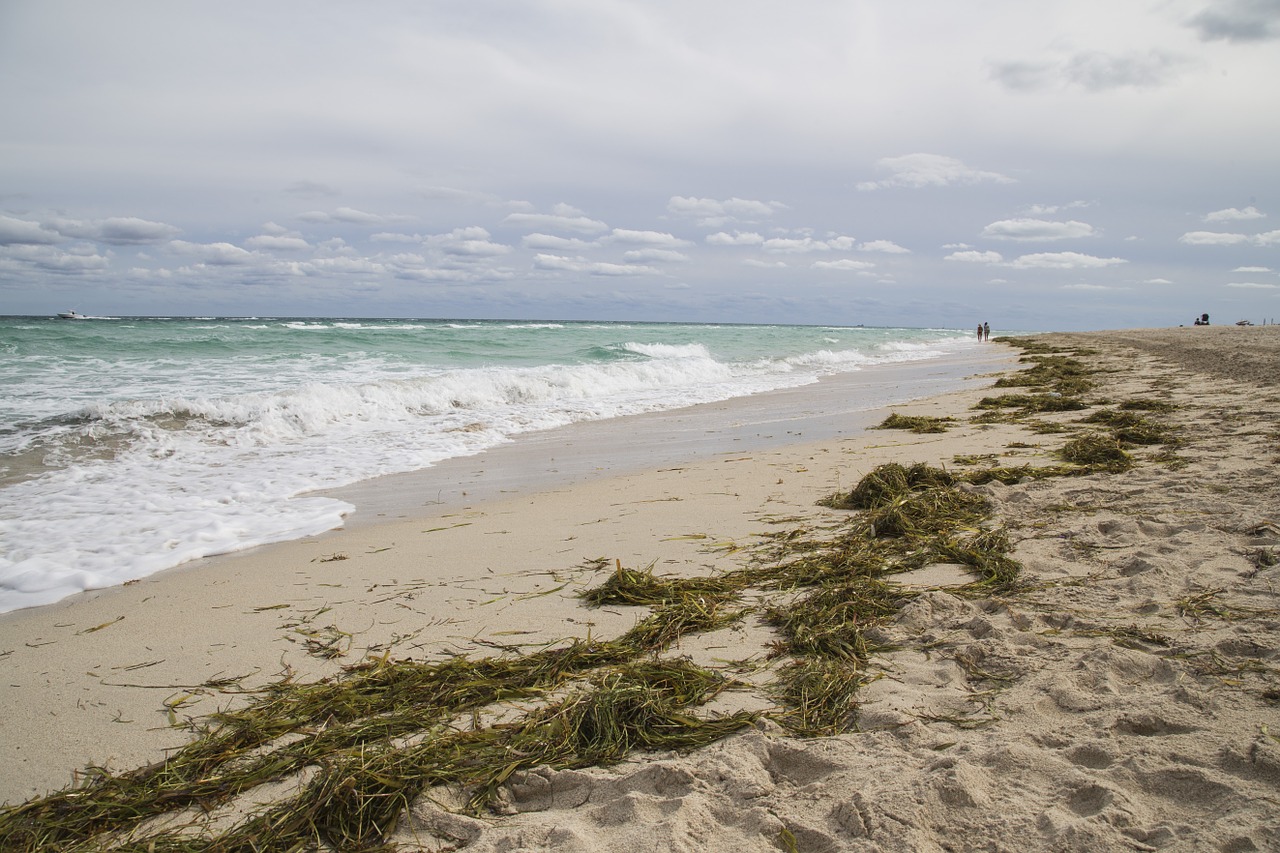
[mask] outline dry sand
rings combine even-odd
[[[998,597],[960,597],[944,586],[965,581],[942,572],[881,631],[899,650],[875,657],[871,669],[882,676],[861,690],[857,732],[826,738],[796,739],[768,720],[693,754],[640,755],[614,767],[516,774],[492,817],[465,817],[422,798],[392,838],[406,850],[934,851],[1280,850],[1280,682],[1277,677],[1280,510],[1280,329],[1213,327],[1040,336],[1054,346],[1092,348],[1082,359],[1106,372],[1087,400],[1159,399],[1180,407],[1162,419],[1183,429],[1174,458],[1142,447],[1133,471],[977,487],[1010,530],[1026,587]],[[236,677],[253,687],[289,671],[301,679],[321,677],[370,654],[425,658],[582,636],[615,637],[637,622],[634,608],[584,609],[573,596],[605,577],[596,558],[671,574],[702,575],[742,566],[766,533],[839,524],[849,515],[814,505],[886,461],[925,462],[963,471],[960,455],[1008,464],[1047,464],[1064,436],[1031,432],[1023,425],[970,423],[971,406],[991,389],[975,388],[893,408],[903,414],[954,415],[959,422],[939,436],[880,431],[769,448],[499,500],[278,546],[0,619],[0,670],[6,690],[0,725],[0,799],[13,803],[65,784],[72,769],[93,761],[121,771],[153,760],[188,737],[169,722],[246,702],[245,695],[209,688],[210,680]],[[679,651],[706,665],[767,660],[770,632],[750,619],[741,626],[684,640]],[[759,690],[721,696],[717,709],[768,707]],[[1067,412],[1042,419],[1071,424],[1088,412]]]

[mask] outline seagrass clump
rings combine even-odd
[[[723,599],[733,594],[739,588],[733,579],[724,576],[686,578],[660,577],[653,575],[653,564],[641,570],[624,568],[621,561],[617,561],[615,570],[604,582],[581,593],[579,597],[593,605],[657,605],[678,601],[687,597],[712,598]]]
[[[1113,435],[1097,432],[1090,432],[1067,442],[1059,452],[1060,457],[1065,461],[1080,467],[1083,473],[1099,472],[1120,473],[1131,469],[1135,464],[1133,458],[1125,451],[1121,442]]]
[[[843,584],[820,587],[788,605],[768,607],[765,612],[765,622],[778,628],[790,654],[840,660],[865,662],[873,652],[884,648],[867,639],[865,630],[898,611],[902,603],[913,595],[883,581],[860,578]]]
[[[983,410],[1017,409],[1019,415],[1037,414],[1083,410],[1088,408],[1088,404],[1076,397],[1068,396],[1055,392],[1034,394],[1006,394],[994,397],[984,397],[973,407]]]
[[[834,495],[819,503],[823,505],[839,509],[873,509],[885,506],[906,496],[918,489],[931,486],[952,486],[956,480],[954,476],[943,470],[921,463],[917,463],[907,467],[897,463],[887,463],[877,467],[863,477],[851,491],[842,495]]]
[[[795,734],[807,737],[834,735],[854,730],[857,718],[857,693],[866,680],[861,668],[854,662],[824,658],[806,658],[794,661],[779,672],[778,677],[770,692],[787,710],[775,717],[779,723]]]
[[[1036,480],[1076,473],[1074,469],[1068,466],[1036,466],[1025,464],[1020,466],[999,466],[971,471],[963,475],[963,481],[975,485],[982,485],[992,482],[999,482],[1005,485],[1013,485],[1024,480]]]
[[[976,577],[975,581],[957,590],[961,595],[982,595],[1012,590],[1018,585],[1022,566],[1008,555],[1013,547],[1007,532],[1002,526],[973,530],[956,535],[937,537],[930,545],[931,562],[964,564]]]
[[[729,599],[715,596],[688,596],[655,607],[650,616],[639,622],[617,641],[619,645],[640,652],[657,652],[675,643],[685,635],[714,631],[739,621],[746,614],[743,608],[733,608]]]
[[[787,591],[836,583],[844,583],[858,577],[873,577],[883,572],[893,557],[890,549],[886,548],[883,542],[850,530],[822,549],[804,553],[774,565],[744,570],[740,576],[749,580],[748,586],[771,591]]]
[[[991,515],[988,501],[980,495],[952,487],[930,486],[909,493],[893,501],[866,511],[859,519],[860,523],[866,525],[875,537],[913,537],[926,536],[961,527],[975,527]]]
[[[906,430],[919,434],[934,434],[946,432],[951,424],[955,423],[956,419],[952,417],[922,416],[909,416],[896,413],[891,413],[887,418],[873,429],[893,429]]]
[[[1177,444],[1177,438],[1173,429],[1169,426],[1152,420],[1133,410],[1101,409],[1083,419],[1084,423],[1106,425],[1118,441],[1124,444],[1140,445]]]
[[[1089,377],[1093,371],[1080,361],[1063,355],[1049,354],[1028,354],[1019,360],[1025,363],[1032,363],[1034,367],[1000,378],[994,383],[996,387],[1030,387],[1048,389],[1065,396],[1075,396],[1091,390],[1095,384]]]

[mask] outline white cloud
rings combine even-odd
[[[44,228],[38,223],[7,216],[0,215],[0,245],[18,245],[22,244],[37,245],[48,245],[64,241],[65,237],[57,231]]]
[[[667,210],[673,214],[697,219],[700,224],[709,227],[716,227],[735,220],[755,221],[771,217],[776,211],[786,209],[786,205],[776,201],[767,202],[734,197],[724,200],[705,198],[673,196],[668,201]]]
[[[568,257],[541,253],[536,255],[533,261],[533,267],[537,269],[574,272],[602,276],[625,276],[658,274],[658,270],[650,266],[642,265],[593,262],[581,257]]]
[[[427,266],[427,260],[425,256],[414,253],[399,253],[386,258],[386,263],[394,267],[401,268],[418,268]]]
[[[1061,289],[1068,290],[1093,291],[1104,291],[1116,289],[1108,286],[1085,283],[1065,285]]]
[[[1060,252],[1058,253],[1038,253],[1023,255],[1007,264],[1012,267],[1022,269],[1065,269],[1102,267],[1126,263],[1127,260],[1119,258],[1102,258],[1075,252]]]
[[[987,238],[1020,241],[1049,241],[1080,238],[1094,236],[1096,232],[1092,226],[1086,223],[1074,220],[1064,222],[1030,218],[1018,218],[992,222],[983,229],[982,236]]]
[[[594,234],[609,230],[605,223],[582,215],[568,215],[560,213],[541,214],[537,213],[511,213],[503,221],[508,224],[535,229],[544,229],[556,231],[568,231],[577,233]]]
[[[478,281],[484,279],[495,279],[500,280],[507,277],[503,272],[487,271],[483,276],[472,269],[427,267],[428,268],[402,270],[395,274],[397,278],[416,281],[457,283]]]
[[[226,242],[219,242],[206,244],[175,240],[168,244],[171,250],[178,254],[194,258],[199,263],[214,266],[227,266],[244,265],[254,262],[257,256],[246,250]]]
[[[981,251],[971,250],[969,251],[958,251],[944,257],[944,260],[978,263],[998,263],[1002,261],[1003,257],[1000,253],[993,251]]]
[[[998,173],[976,169],[968,166],[958,159],[946,156],[926,153],[916,153],[877,161],[877,169],[891,173],[890,177],[877,181],[858,183],[857,188],[864,191],[892,187],[918,188],[969,185],[986,182],[1012,183],[1013,179]]]
[[[910,250],[903,247],[889,240],[875,240],[862,243],[858,248],[861,252],[875,252],[889,254],[910,254]]]
[[[1266,213],[1259,211],[1256,207],[1250,206],[1243,209],[1231,208],[1210,212],[1203,217],[1204,222],[1215,222],[1238,221],[1254,220],[1266,217]]]
[[[1189,245],[1203,246],[1212,245],[1237,245],[1247,242],[1249,238],[1245,234],[1202,231],[1186,232],[1179,238],[1179,242]]]
[[[875,264],[870,262],[859,261],[850,259],[841,259],[833,261],[816,261],[811,266],[816,269],[842,271],[861,271],[874,268]]]
[[[670,233],[647,230],[631,230],[614,228],[609,238],[612,242],[660,246],[688,246],[693,244],[689,241],[676,237]]]
[[[57,275],[74,275],[95,272],[106,269],[110,262],[109,256],[100,254],[86,244],[66,250],[50,245],[26,243],[11,245],[4,253],[3,257],[17,261],[24,265]]]
[[[623,256],[625,260],[633,262],[644,262],[649,261],[683,263],[692,260],[689,256],[681,252],[674,250],[654,247],[635,250],[631,250],[624,252]]]
[[[427,245],[439,249],[448,255],[467,257],[489,257],[505,254],[511,251],[511,247],[491,240],[490,234],[485,228],[478,226],[469,226],[455,229],[445,234],[433,235],[423,242]]]
[[[303,238],[289,236],[264,234],[253,237],[244,241],[250,248],[280,251],[299,251],[311,249],[310,244]]]
[[[1280,285],[1269,283],[1241,282],[1232,282],[1225,285],[1227,287],[1245,289],[1280,289]]]
[[[522,245],[527,248],[560,251],[582,251],[596,244],[577,238],[562,237],[540,233],[533,233],[522,238]]]
[[[1241,266],[1232,270],[1232,272],[1272,272],[1272,268],[1261,266]]]
[[[1150,279],[1146,279],[1143,283],[1148,284],[1165,285],[1169,285],[1173,283],[1173,282],[1167,279],[1161,278],[1154,278]]]
[[[706,236],[705,241],[711,245],[746,246],[755,246],[762,245],[764,241],[762,235],[752,232],[736,232],[732,235],[722,231]]]
[[[830,247],[823,241],[819,241],[809,237],[802,238],[768,238],[762,244],[765,251],[773,253],[807,253],[817,251],[829,251]]]
[[[370,236],[370,240],[374,242],[420,243],[425,239],[423,235],[417,234],[407,234],[391,232],[379,232]]]
[[[771,262],[752,258],[743,260],[744,265],[760,268],[771,269],[784,269],[788,267],[787,263],[783,261],[773,261]]]
[[[1280,229],[1251,236],[1239,233],[1227,232],[1196,231],[1184,233],[1178,240],[1184,244],[1202,246],[1231,246],[1249,243],[1264,247],[1280,244]]]
[[[87,221],[56,219],[50,221],[48,225],[66,236],[119,245],[138,245],[164,242],[177,236],[181,229],[166,224],[133,217],[110,217],[105,219]]]
[[[456,256],[477,257],[490,257],[502,255],[511,251],[511,247],[505,244],[487,240],[464,240],[454,243],[443,244],[442,249],[447,254]]]
[[[781,254],[801,254],[814,252],[839,251],[848,251],[853,249],[857,242],[854,238],[845,236],[837,236],[827,240],[817,240],[807,236],[800,238],[770,238],[763,241],[762,246],[766,252]]]
[[[1085,208],[1092,206],[1093,202],[1081,200],[1075,200],[1062,205],[1054,204],[1033,204],[1025,208],[1025,212],[1032,216],[1052,215],[1061,211],[1066,210]]]
[[[379,274],[386,271],[386,266],[366,258],[335,257],[315,259],[299,263],[297,268],[307,275],[340,273],[346,274],[355,273],[368,273]]]
[[[339,207],[331,213],[323,211],[310,211],[299,214],[297,218],[304,221],[319,223],[339,223],[359,225],[378,225],[398,221],[403,221],[410,218],[402,215],[382,215],[367,212],[348,207]]]

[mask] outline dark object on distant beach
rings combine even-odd
[[[1201,326],[1206,326],[1210,325],[1209,319],[1209,315],[1205,313],[1195,320],[1194,325]]]

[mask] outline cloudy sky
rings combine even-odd
[[[425,0],[367,3],[2,0],[0,17],[0,313],[327,315],[837,323],[1048,329],[1178,325],[1208,311],[1216,322],[1280,317],[1280,0],[897,0],[733,0]]]

